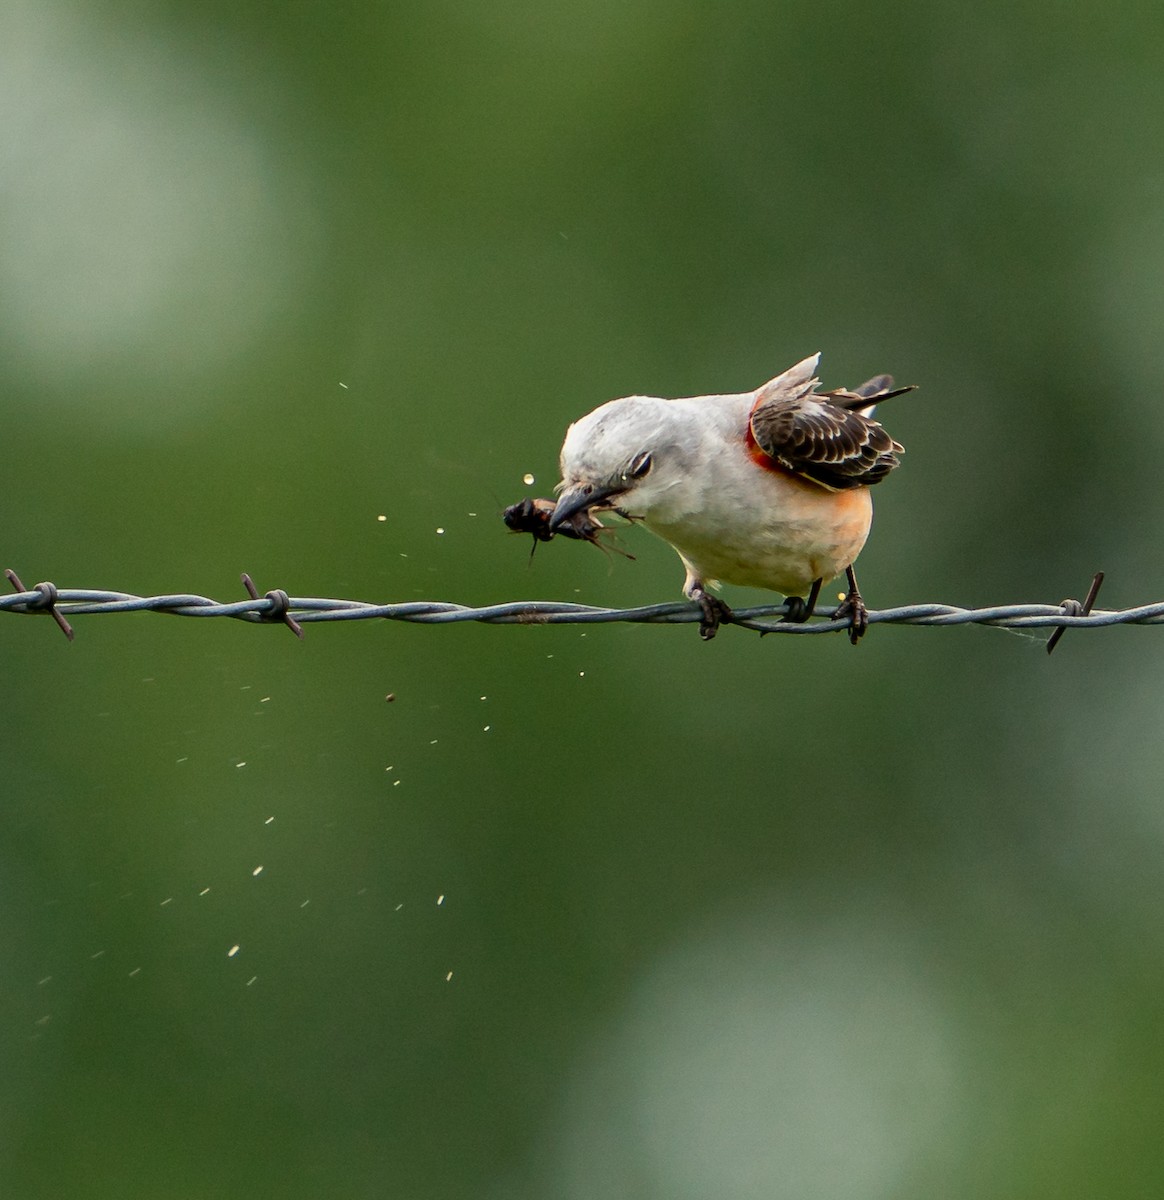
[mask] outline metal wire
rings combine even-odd
[[[677,624],[699,622],[703,614],[698,604],[669,602],[624,609],[555,601],[520,601],[477,607],[445,602],[414,601],[383,604],[352,600],[289,596],[279,589],[260,596],[248,576],[243,576],[249,598],[225,603],[191,593],[145,597],[118,591],[59,588],[48,582],[27,590],[14,571],[5,572],[16,593],[0,596],[0,612],[51,615],[71,640],[73,633],[68,618],[83,615],[148,611],[188,617],[225,617],[256,623],[284,623],[302,637],[301,625],[315,622],[381,619],[436,625],[472,621],[494,624],[598,624],[614,622]],[[1164,601],[1123,610],[1089,610],[1099,585],[1096,579],[1085,603],[1068,599],[1059,605],[1013,604],[971,609],[939,603],[921,603],[868,612],[869,623],[938,626],[977,624],[1012,629],[1101,627],[1128,624],[1147,625],[1164,624]],[[802,624],[779,620],[789,611],[786,603],[733,609],[731,624],[765,633],[820,634],[849,630],[849,619],[834,620],[827,611]]]

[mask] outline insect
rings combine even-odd
[[[633,561],[635,557],[617,547],[598,541],[602,532],[613,534],[595,515],[601,506],[580,509],[551,532],[549,526],[555,507],[555,501],[542,498],[527,498],[506,508],[503,513],[503,521],[512,532],[530,534],[533,539],[531,558],[539,542],[549,542],[556,534],[590,543],[605,552],[614,551]],[[605,511],[612,511],[608,505]]]

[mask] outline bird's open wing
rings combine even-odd
[[[811,389],[817,380],[797,380],[793,386],[775,386],[777,379],[760,390],[749,419],[751,437],[757,449],[775,465],[834,491],[875,484],[898,464],[903,447],[889,436],[880,424],[856,410],[909,389],[893,390],[893,378],[882,375],[853,391],[818,393]]]

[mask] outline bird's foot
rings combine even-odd
[[[813,583],[807,600],[797,596],[786,596],[786,613],[781,619],[786,622],[799,624],[807,622],[813,614],[821,588],[823,580],[818,578]]]
[[[690,598],[700,605],[702,616],[699,627],[700,636],[704,640],[710,640],[715,637],[720,623],[730,623],[733,618],[732,611],[724,601],[700,588],[696,588],[690,594]]]
[[[851,565],[846,571],[849,587],[848,593],[833,615],[834,621],[848,618],[850,623],[849,640],[855,646],[868,629],[868,611],[858,587]]]

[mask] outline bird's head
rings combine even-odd
[[[653,503],[682,479],[685,459],[680,425],[669,401],[655,398],[634,396],[608,402],[570,426],[561,451],[559,497],[550,521],[551,531],[579,511],[604,504],[636,517],[648,515]]]

